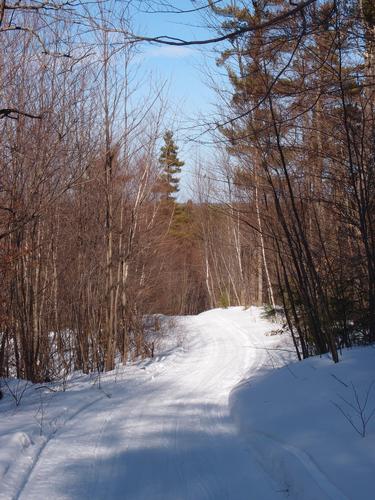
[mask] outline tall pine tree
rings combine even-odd
[[[164,145],[161,149],[161,153],[159,158],[159,162],[161,170],[160,178],[157,189],[162,200],[171,201],[175,201],[175,195],[179,190],[179,178],[178,176],[181,172],[181,168],[185,163],[178,158],[178,148],[174,141],[172,131],[169,130],[164,133]]]

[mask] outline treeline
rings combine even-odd
[[[119,73],[116,59],[104,33],[97,33],[99,53],[82,59],[60,57],[40,54],[39,40],[26,30],[20,34],[3,36],[6,43],[1,45],[1,79],[2,97],[15,111],[1,122],[1,236],[1,253],[0,376],[12,374],[35,381],[47,380],[74,367],[85,371],[111,369],[119,353],[125,360],[131,353],[146,354],[147,349],[137,308],[137,298],[144,262],[150,254],[149,242],[155,226],[153,211],[146,207],[152,198],[152,186],[156,175],[155,144],[160,133],[161,109],[152,96],[147,103],[131,104],[128,68],[131,52],[122,53],[124,70]],[[38,37],[51,35],[38,29]],[[148,108],[147,118],[143,106]]]
[[[0,184],[0,377],[16,376],[35,381],[51,380],[77,368],[87,372],[113,369],[117,358],[125,362],[133,356],[149,356],[153,350],[144,333],[144,314],[154,310],[155,295],[163,295],[163,267],[156,262],[168,230],[166,220],[170,213],[162,214],[162,196],[155,187],[160,176],[159,153],[165,113],[161,90],[148,79],[143,80],[137,73],[136,49],[124,40],[110,38],[107,27],[111,26],[112,14],[126,20],[127,11],[107,2],[72,5],[58,2],[16,3],[2,5],[0,23],[1,137]]]
[[[146,332],[151,328],[159,329],[157,317],[153,325],[146,319],[152,313],[187,314],[199,312],[210,306],[202,270],[202,240],[197,206],[192,203],[178,204],[175,200],[182,161],[177,158],[178,150],[171,132],[165,132],[165,104],[161,89],[139,70],[136,47],[117,35],[109,36],[109,28],[115,14],[123,21],[127,14],[110,2],[89,3],[89,12],[83,2],[72,7],[64,2],[36,3],[8,4],[0,13],[1,150],[0,173],[0,378],[13,376],[39,382],[64,377],[75,368],[84,372],[111,370],[118,360],[126,362],[136,356],[151,356],[154,348]]]
[[[232,91],[223,108],[220,131],[227,141],[226,151],[232,156],[232,165],[227,164],[227,172],[234,186],[231,209],[235,214],[234,227],[238,218],[253,229],[269,301],[282,305],[300,358],[329,351],[336,362],[340,347],[375,341],[375,54],[375,5],[370,0],[324,0],[317,2],[297,2],[292,17],[290,2],[282,0],[261,0],[254,2],[228,2],[227,6],[212,5],[220,35],[236,32],[218,58],[218,64],[226,70]]]
[[[111,370],[117,361],[152,355],[154,349],[145,329],[145,318],[152,314],[193,314],[209,308],[267,303],[271,312],[282,306],[300,358],[329,351],[336,362],[340,347],[375,341],[375,176],[375,11],[371,0],[298,1],[295,7],[285,0],[251,0],[220,5],[209,1],[208,9],[226,46],[219,48],[218,65],[227,72],[231,91],[218,89],[225,97],[221,117],[215,120],[216,140],[223,145],[219,171],[197,171],[194,201],[184,203],[177,202],[178,178],[183,166],[173,134],[165,123],[165,104],[159,88],[137,74],[137,51],[133,41],[124,37],[128,3],[108,9],[103,4],[36,3],[31,10],[22,4],[7,4],[0,17],[1,148],[0,181],[0,377],[16,376],[35,381],[50,380],[78,368],[85,372]]]

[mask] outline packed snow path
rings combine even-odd
[[[166,353],[164,357],[135,367],[121,375],[104,378],[103,387],[107,395],[91,389],[91,401],[85,401],[45,443],[20,484],[16,498],[24,500],[58,499],[195,500],[211,499],[250,500],[270,500],[284,498],[286,493],[261,468],[248,445],[238,437],[237,431],[229,413],[228,400],[231,390],[240,381],[265,367],[270,361],[269,354],[262,346],[275,342],[274,337],[264,336],[271,324],[262,320],[256,310],[243,311],[236,309],[210,311],[197,316],[179,319],[180,327],[185,330],[183,347]]]

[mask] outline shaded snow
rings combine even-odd
[[[375,416],[369,420],[364,439],[352,426],[342,412],[350,418],[358,430],[362,430],[360,417],[357,413],[356,392],[360,406],[364,406],[366,396],[369,391],[365,412],[368,417],[375,409],[375,386],[371,387],[375,380],[375,349],[371,347],[343,350],[341,362],[335,365],[328,356],[310,358],[300,363],[291,364],[276,371],[259,370],[247,384],[239,385],[231,394],[231,411],[242,436],[258,454],[258,459],[276,480],[283,481],[292,498],[338,500],[342,499],[367,500],[374,498],[375,476]]]
[[[94,378],[75,374],[64,393],[29,385],[18,408],[7,393],[0,404],[0,499],[109,499],[194,500],[213,499],[248,500],[352,498],[364,499],[372,483],[369,471],[374,469],[374,424],[370,422],[366,439],[357,435],[330,401],[349,390],[337,378],[362,386],[368,382],[374,351],[369,349],[357,349],[345,354],[344,363],[335,366],[326,358],[310,360],[285,368],[279,368],[294,359],[287,336],[268,335],[274,326],[261,318],[259,308],[215,309],[199,315],[176,319],[177,336],[172,330],[155,359],[132,364],[101,376],[101,390]],[[353,496],[353,491],[358,492],[363,496]]]

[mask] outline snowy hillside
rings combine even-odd
[[[368,386],[375,378],[374,349],[370,347],[345,352],[342,363],[335,365],[327,358],[315,359],[284,366],[296,359],[286,335],[269,335],[275,326],[262,319],[260,309],[231,308],[214,310],[195,316],[177,319],[178,335],[170,331],[155,359],[122,367],[101,377],[100,383],[92,377],[75,374],[65,392],[28,384],[18,407],[8,388],[0,404],[0,499],[81,499],[214,500],[335,499],[371,499],[374,490],[375,442],[375,417],[368,421],[365,438],[358,434],[343,413],[362,431],[356,412],[356,396],[361,408],[368,394],[365,412],[368,416],[375,405],[375,389]],[[21,395],[21,386],[14,383],[9,388]]]

